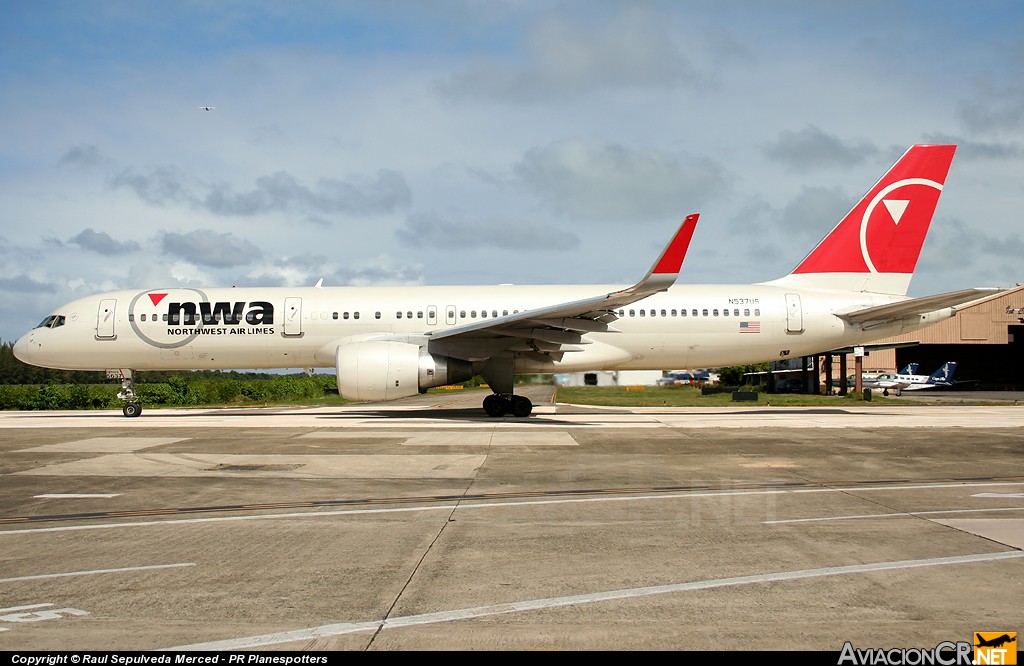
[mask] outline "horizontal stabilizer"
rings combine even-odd
[[[915,298],[884,305],[857,310],[847,313],[836,313],[839,317],[851,323],[860,324],[867,322],[876,322],[895,321],[951,307],[959,306],[1002,291],[997,288],[973,288],[925,297]]]

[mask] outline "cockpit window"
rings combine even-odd
[[[39,323],[36,328],[40,328],[44,327],[49,328],[55,328],[64,325],[66,320],[65,316],[61,315],[50,315]]]

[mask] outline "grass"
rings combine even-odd
[[[733,402],[731,392],[726,392],[704,396],[698,388],[690,386],[662,387],[558,387],[555,401],[583,405],[639,407],[649,406],[654,407],[664,406],[681,407],[716,407],[741,405],[780,406],[824,406],[885,404],[917,405],[922,403],[907,400],[887,398],[873,392],[871,402],[864,401],[862,397],[795,394],[777,394],[759,393],[757,401]]]

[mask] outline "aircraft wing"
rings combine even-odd
[[[690,214],[683,222],[644,278],[632,286],[622,290],[593,296],[589,298],[567,302],[434,332],[427,336],[431,349],[444,349],[447,354],[469,359],[484,358],[506,352],[533,352],[559,355],[573,351],[582,351],[574,345],[589,344],[583,337],[586,333],[616,331],[609,324],[617,319],[615,310],[667,289],[674,284],[692,238],[700,214]]]
[[[836,313],[839,317],[851,323],[858,324],[869,322],[881,323],[909,318],[950,307],[961,306],[984,297],[990,296],[1002,290],[996,288],[974,288],[930,296],[910,299],[890,304],[861,309],[845,313]]]

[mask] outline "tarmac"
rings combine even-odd
[[[746,402],[719,408],[620,408],[552,404],[550,387],[523,390],[536,404],[533,417],[487,418],[480,407],[483,392],[463,392],[344,407],[150,410],[131,420],[115,412],[0,412],[0,651],[265,650],[839,650],[849,641],[854,648],[932,648],[944,641],[972,641],[974,631],[1020,632],[1024,620],[1024,404],[852,404],[840,399],[828,408],[784,408]]]

